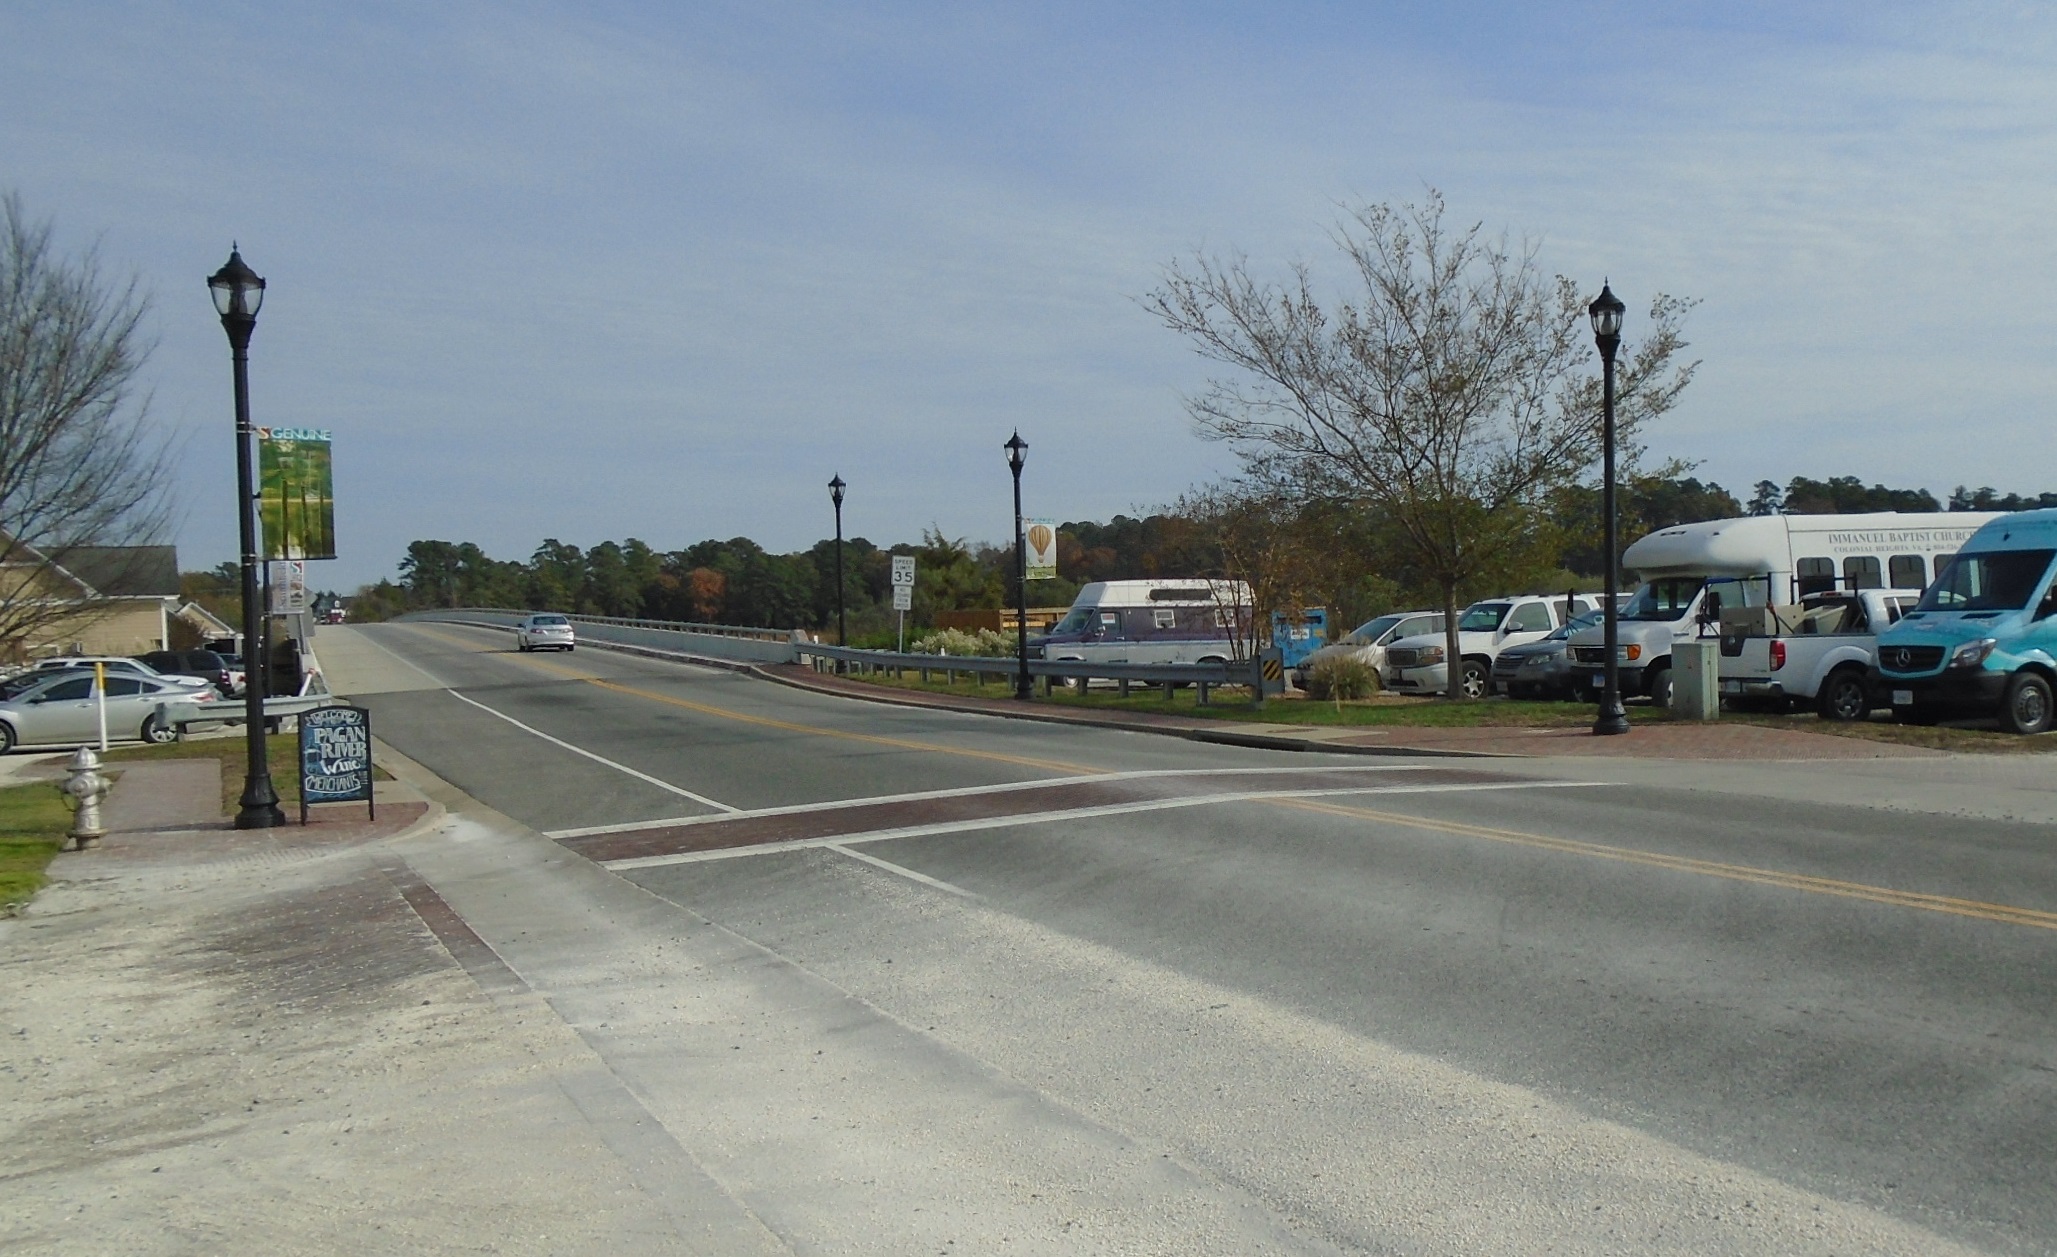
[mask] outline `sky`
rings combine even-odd
[[[1659,291],[1699,299],[1686,328],[1701,374],[1647,444],[1746,498],[1756,480],[1849,474],[1898,486],[2057,490],[2051,303],[2057,275],[2057,7],[2038,3],[1128,3],[439,3],[263,4],[62,2],[0,7],[0,189],[151,294],[150,415],[178,453],[179,559],[190,571],[236,556],[229,353],[203,286],[234,242],[270,286],[250,354],[254,421],[334,432],[339,558],[309,573],[316,587],[345,590],[392,573],[411,539],[473,540],[497,558],[526,558],[546,536],[582,546],[635,535],[662,551],[741,534],[782,552],[833,534],[828,479],[846,479],[845,532],[883,543],[941,533],[997,541],[1012,532],[1006,437],[1028,440],[1024,505],[1033,516],[1088,520],[1151,510],[1234,465],[1229,450],[1198,438],[1182,406],[1208,368],[1139,304],[1174,260],[1237,251],[1268,276],[1303,261],[1332,276],[1331,232],[1346,206],[1445,195],[1451,216],[1536,241],[1541,265],[1595,290],[1605,276],[1637,315]]]

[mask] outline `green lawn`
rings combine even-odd
[[[0,915],[12,915],[21,909],[44,883],[47,866],[60,848],[72,818],[63,795],[50,783],[38,783],[0,789]]]
[[[1104,684],[1082,695],[1074,689],[1060,689],[1046,698],[1038,685],[1035,702],[1051,705],[1098,708],[1215,719],[1320,726],[1478,727],[1484,726],[1571,727],[1592,723],[1594,709],[1582,704],[1495,699],[1455,703],[1435,698],[1383,695],[1366,700],[1338,704],[1293,697],[1271,699],[1260,709],[1250,701],[1247,687],[1214,688],[1208,705],[1199,706],[1196,688],[1181,688],[1167,701],[1161,689],[1134,688],[1128,699]],[[865,675],[853,678],[887,687],[972,697],[1007,698],[1012,682],[975,685],[967,679],[948,685],[939,678],[924,683],[915,676]],[[1669,713],[1638,708],[1632,717],[1641,721],[1669,719]]]

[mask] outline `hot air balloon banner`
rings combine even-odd
[[[1027,564],[1026,578],[1030,580],[1056,579],[1057,575],[1057,529],[1055,521],[1043,519],[1025,520]]]

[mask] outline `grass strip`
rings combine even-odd
[[[1139,682],[1127,699],[1103,684],[1081,694],[1075,689],[1061,689],[1046,697],[1038,685],[1035,702],[1193,718],[1321,727],[1525,728],[1589,726],[1595,717],[1592,704],[1564,701],[1534,701],[1499,698],[1454,703],[1438,698],[1382,694],[1366,700],[1338,704],[1297,697],[1276,698],[1257,709],[1243,687],[1215,688],[1209,705],[1199,706],[1195,688],[1181,688],[1167,702],[1161,689],[1144,688]],[[1882,712],[1863,722],[1824,721],[1806,710],[1785,714],[1724,709],[1720,722],[1951,751],[2004,754],[2057,752],[2057,735],[2022,737],[1994,729],[1962,727],[1966,722],[1927,726],[1901,724]],[[1012,694],[1012,678],[978,685],[965,678],[949,684],[937,676],[925,683],[916,675],[850,674],[847,678],[891,688],[962,697],[1005,698]],[[1646,704],[1631,704],[1628,715],[1635,725],[1671,722],[1671,712]]]
[[[107,763],[213,758],[221,762],[222,811],[225,816],[238,810],[248,763],[245,738],[240,735],[226,738],[208,738],[156,745],[127,746],[110,750],[102,759]],[[282,809],[296,809],[299,801],[298,733],[269,734],[266,741],[269,772]],[[374,780],[392,780],[390,774],[374,766]]]
[[[45,883],[47,866],[57,853],[71,824],[71,813],[62,794],[52,783],[34,783],[0,789],[0,916],[11,916],[19,912]]]

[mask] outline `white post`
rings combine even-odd
[[[905,653],[905,635],[904,631],[905,611],[897,612],[898,618],[899,630],[898,634],[899,648],[899,653]]]
[[[99,749],[103,754],[109,749],[108,742],[106,710],[106,683],[105,664],[97,661],[94,665],[98,715]]]

